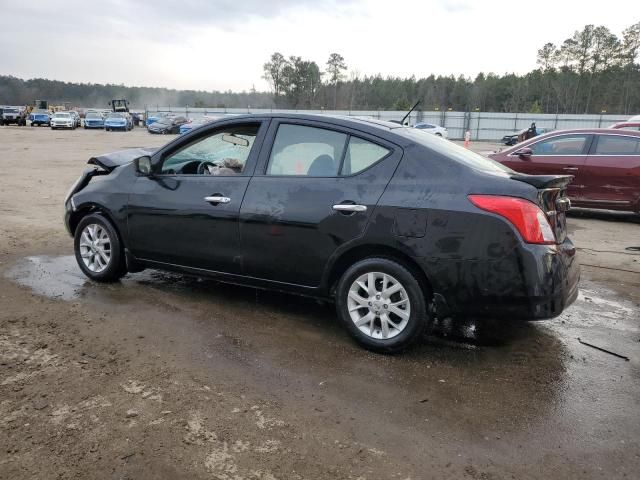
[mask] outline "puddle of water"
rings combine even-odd
[[[52,298],[57,298],[65,300],[72,300],[79,297],[82,289],[88,281],[79,269],[74,256],[32,256],[24,259],[7,272],[6,276],[21,285],[31,288],[35,293]]]

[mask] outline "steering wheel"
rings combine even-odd
[[[201,175],[205,175],[203,174],[209,175],[210,173],[209,169],[206,167],[214,167],[216,166],[213,162],[209,161],[204,161],[199,164],[199,165],[197,169],[197,174]]]

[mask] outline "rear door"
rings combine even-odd
[[[293,284],[314,287],[319,285],[326,265],[337,248],[363,235],[371,214],[394,172],[402,155],[402,149],[379,138],[348,129],[341,129],[321,122],[281,119],[272,122],[256,172],[249,185],[240,211],[240,234],[245,272],[252,277]]]
[[[640,201],[640,136],[626,135],[621,132],[617,134],[598,134],[587,157],[584,172],[584,200],[589,203],[601,208],[628,209],[637,209]]]
[[[550,137],[525,145],[532,150],[532,156],[520,156],[514,152],[509,155],[509,159],[504,163],[518,172],[537,175],[573,175],[574,179],[568,188],[567,192],[570,197],[576,199],[582,198],[584,187],[583,169],[586,161],[586,156],[592,141],[592,134],[564,134]]]

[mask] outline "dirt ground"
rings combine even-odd
[[[371,354],[357,347],[337,324],[332,307],[312,300],[225,285],[213,281],[151,271],[130,275],[115,285],[97,285],[84,279],[72,256],[72,242],[64,230],[62,198],[91,155],[129,147],[160,145],[169,139],[138,129],[128,133],[77,130],[54,132],[46,128],[0,127],[0,478],[5,479],[356,479],[587,479],[638,478],[640,460],[640,254],[624,248],[640,245],[640,221],[629,214],[574,212],[568,222],[583,265],[580,299],[557,320],[525,324],[441,326],[412,350],[396,357]],[[629,362],[579,343],[578,338],[629,357]],[[479,143],[472,147],[485,152],[496,146]]]

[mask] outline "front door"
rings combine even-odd
[[[390,179],[402,155],[402,150],[397,146],[357,132],[327,127],[320,122],[307,122],[292,120],[280,120],[271,124],[256,172],[249,185],[240,213],[240,235],[246,273],[252,277],[312,287],[318,286],[328,260],[337,248],[363,235],[372,212]]]
[[[518,156],[515,152],[511,154],[508,161],[504,163],[518,172],[537,175],[573,175],[575,180],[568,186],[567,193],[572,198],[578,199],[582,197],[584,188],[584,180],[582,176],[582,170],[585,164],[586,156],[591,142],[592,136],[588,134],[564,134],[556,136],[548,137],[537,142],[525,145],[532,150],[531,156]]]
[[[157,262],[228,273],[241,273],[241,264],[239,260],[238,217],[241,204],[257,159],[257,150],[265,133],[261,122],[237,123],[231,122],[208,130],[199,135],[187,137],[185,141],[158,153],[152,158],[153,177],[138,177],[129,196],[128,221],[130,249],[136,257]]]

